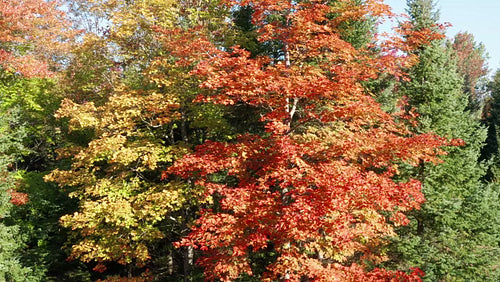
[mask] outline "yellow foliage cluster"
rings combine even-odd
[[[91,129],[96,137],[85,147],[72,147],[61,151],[62,156],[73,156],[71,169],[67,170],[56,169],[50,174],[46,176],[46,180],[56,182],[62,187],[71,189],[70,196],[80,199],[80,210],[74,214],[63,216],[60,221],[62,225],[76,231],[83,238],[72,249],[72,256],[85,261],[95,260],[99,262],[114,261],[125,264],[134,262],[140,264],[149,259],[147,243],[164,237],[156,224],[167,216],[181,209],[187,201],[186,197],[193,198],[202,197],[183,182],[161,181],[161,172],[174,160],[188,152],[184,145],[166,145],[152,133],[155,129],[154,124],[163,124],[177,117],[175,110],[178,106],[174,99],[167,94],[151,93],[121,90],[116,92],[104,105],[97,107],[92,103],[78,104],[66,99],[57,113],[58,118],[68,118],[71,130]]]
[[[143,265],[150,257],[148,247],[154,242],[167,236],[165,228],[160,229],[159,222],[171,221],[172,225],[186,225],[188,220],[177,215],[188,206],[211,200],[205,197],[202,190],[188,181],[164,178],[162,174],[175,160],[190,152],[187,144],[186,123],[199,129],[214,128],[213,134],[226,135],[228,126],[222,119],[223,109],[216,105],[193,107],[192,101],[199,93],[199,80],[188,73],[193,67],[176,65],[178,59],[159,43],[163,39],[157,30],[197,26],[210,19],[214,23],[214,15],[209,15],[207,7],[216,7],[216,1],[210,0],[200,2],[164,0],[75,0],[83,7],[103,21],[107,26],[105,34],[90,30],[82,38],[82,44],[74,48],[76,58],[68,69],[67,84],[68,99],[64,99],[55,117],[67,120],[70,132],[84,135],[89,142],[58,149],[59,159],[68,158],[72,167],[56,169],[46,176],[44,180],[55,182],[71,196],[79,200],[79,208],[77,212],[63,216],[59,221],[63,226],[72,230],[72,257],[86,262],[97,261],[100,270],[106,262],[113,261],[123,264]]]

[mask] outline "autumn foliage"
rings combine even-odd
[[[67,50],[67,40],[76,33],[70,30],[70,24],[65,17],[65,13],[59,10],[60,3],[57,1],[31,0],[0,0],[0,42],[2,42],[0,49],[0,64],[3,69],[14,72],[18,72],[27,77],[42,77],[51,75],[50,66],[54,67],[52,59],[54,55],[60,55],[62,50]]]
[[[207,141],[169,168],[167,172],[192,180],[205,190],[206,196],[220,200],[216,206],[203,209],[191,232],[177,246],[191,246],[204,252],[198,263],[205,268],[205,279],[231,281],[242,275],[260,275],[266,281],[281,279],[296,281],[306,278],[321,281],[419,280],[420,271],[409,274],[373,269],[369,266],[386,259],[381,251],[386,237],[394,235],[393,226],[408,223],[402,212],[417,208],[424,200],[418,180],[394,181],[402,161],[416,165],[423,161],[436,161],[446,140],[431,134],[414,135],[406,128],[399,115],[386,114],[364,88],[362,82],[377,78],[382,70],[400,75],[400,66],[411,63],[411,57],[398,56],[395,49],[377,57],[367,49],[356,50],[338,36],[338,26],[342,22],[368,16],[378,16],[389,13],[388,8],[379,1],[366,1],[362,8],[353,10],[349,1],[340,1],[327,5],[322,1],[299,2],[266,0],[251,2],[254,12],[252,21],[259,27],[259,40],[263,42],[272,40],[282,42],[281,56],[277,58],[263,57],[252,58],[249,52],[236,46],[227,52],[213,47],[200,52],[207,55],[191,73],[202,80],[200,87],[206,90],[196,98],[196,102],[229,105],[243,103],[262,109],[261,121],[265,124],[265,135],[241,134],[235,142]],[[255,273],[253,260],[258,253],[272,258],[263,273]],[[174,52],[186,51],[185,58],[193,54],[183,41],[168,41]],[[218,174],[233,180],[225,182],[217,181]],[[246,5],[251,3],[238,1],[230,4]],[[332,20],[328,18],[330,14],[338,15]]]
[[[482,98],[478,89],[480,85],[480,80],[486,76],[488,72],[488,69],[486,63],[486,56],[484,46],[475,42],[474,41],[474,36],[469,33],[458,33],[455,37],[451,47],[456,51],[457,59],[458,72],[464,77],[464,91],[469,94],[471,100],[477,104]]]
[[[23,205],[27,203],[29,199],[27,194],[25,193],[14,191],[12,190],[7,192],[10,194],[11,198],[10,202],[15,205],[19,205],[17,206]]]
[[[371,30],[369,26],[348,37],[352,23],[367,23],[393,14],[382,0],[293,1],[289,0],[126,1],[122,0],[75,0],[66,2],[74,17],[87,17],[87,24],[98,23],[79,37],[63,66],[57,64],[59,51],[65,50],[69,27],[57,1],[30,0],[22,1],[0,1],[0,65],[6,71],[26,78],[51,76],[60,66],[63,70],[55,83],[64,96],[55,115],[54,130],[62,142],[50,150],[50,172],[43,173],[43,179],[69,197],[73,206],[57,216],[59,233],[63,231],[70,262],[78,260],[100,281],[143,281],[194,277],[193,255],[208,281],[233,281],[245,278],[270,281],[419,281],[424,274],[419,268],[409,268],[399,271],[379,268],[388,258],[388,238],[396,236],[395,227],[408,224],[407,212],[419,208],[425,200],[419,181],[408,176],[408,167],[440,162],[445,146],[464,144],[459,140],[448,140],[432,133],[418,134],[408,127],[416,123],[414,114],[403,101],[394,113],[383,111],[369,85],[381,77],[394,81],[408,81],[408,69],[418,61],[416,49],[444,35],[429,28],[417,29],[410,23],[402,23],[397,30],[399,34],[382,41],[372,34],[358,34]],[[228,21],[241,6],[249,18],[243,36],[234,22]],[[12,204],[31,204],[33,196],[9,189]],[[249,42],[258,53],[243,45]]]
[[[182,146],[165,147],[151,137],[147,127],[140,125],[145,123],[158,124],[169,122],[175,114],[169,113],[177,107],[175,101],[164,100],[169,94],[147,93],[124,90],[116,92],[104,106],[97,107],[92,103],[80,105],[65,99],[57,115],[61,117],[69,117],[71,129],[92,129],[98,137],[83,148],[77,146],[60,149],[60,157],[74,156],[71,170],[55,170],[45,178],[58,183],[62,187],[76,187],[70,196],[80,199],[81,211],[61,218],[61,225],[77,230],[82,239],[72,247],[72,257],[87,261],[96,261],[100,263],[93,269],[103,272],[106,268],[104,262],[114,261],[123,264],[135,264],[142,265],[150,258],[146,243],[164,237],[155,224],[162,219],[170,212],[178,210],[186,201],[183,189],[186,185],[182,183],[165,183],[148,179],[145,175],[151,174],[160,167],[171,161],[184,152]]]
[[[0,251],[0,281],[362,281],[500,281],[500,267],[491,257],[499,257],[500,211],[498,176],[498,119],[500,74],[487,86],[484,48],[469,33],[459,33],[452,42],[444,37],[447,24],[440,24],[433,0],[406,0],[408,17],[394,15],[381,0],[0,0]],[[399,22],[393,33],[377,33],[378,24],[388,17]],[[488,138],[477,117],[484,104]]]

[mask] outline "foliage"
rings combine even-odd
[[[486,79],[485,77],[488,73],[488,69],[486,63],[486,57],[487,55],[483,44],[477,44],[474,40],[474,36],[469,33],[458,33],[455,37],[451,45],[457,56],[457,70],[464,80],[463,90],[469,97],[469,104],[468,109],[474,112],[479,112],[483,98],[484,93],[483,92],[482,85]]]
[[[59,229],[57,223],[57,209],[65,205],[60,198],[32,198],[48,187],[38,176],[38,183],[31,182],[36,173],[54,166],[53,150],[60,140],[57,126],[53,121],[52,114],[59,105],[59,96],[53,91],[55,80],[48,79],[61,65],[69,41],[75,32],[69,29],[64,12],[60,11],[60,3],[53,1],[29,0],[25,1],[0,1],[1,26],[0,43],[0,140],[1,173],[5,181],[1,181],[1,199],[10,199],[11,204],[2,203],[2,245],[2,263],[3,268],[2,279],[8,281],[36,281],[43,280],[48,270],[53,264],[53,258],[61,255],[60,249],[62,242],[58,241]],[[42,237],[55,244],[49,248],[44,245]],[[43,204],[52,204],[51,209],[44,210]],[[30,213],[44,211],[38,218]],[[51,224],[45,221],[44,215],[51,219]],[[51,253],[52,257],[46,257],[47,253]]]
[[[480,93],[485,68],[483,48],[468,34],[460,34],[445,48],[444,33],[431,0],[408,0],[411,21],[402,23],[396,35],[379,42],[374,29],[383,16],[393,16],[382,0],[333,0],[329,1],[171,0],[0,0],[0,231],[0,281],[195,281],[202,280],[241,281],[335,281],[420,281],[425,273],[425,280],[499,281],[498,266],[488,258],[499,256],[499,221],[497,93],[497,76],[490,86],[491,95],[483,116],[488,129],[488,147],[482,151],[485,163],[477,163],[486,132],[468,111]],[[193,266],[194,258],[203,269]],[[486,164],[493,164],[486,175]]]
[[[135,261],[139,264],[144,263],[149,257],[145,242],[164,237],[154,224],[160,221],[169,212],[178,210],[185,201],[183,194],[184,184],[162,183],[157,175],[153,173],[158,167],[172,161],[182,150],[165,147],[150,133],[155,122],[168,122],[168,112],[176,104],[165,99],[165,95],[155,94],[146,96],[137,92],[118,92],[116,96],[111,97],[108,103],[100,107],[96,107],[91,103],[79,106],[66,99],[58,115],[62,117],[70,117],[70,125],[74,128],[93,128],[97,138],[91,141],[86,148],[70,147],[62,150],[61,154],[76,152],[71,170],[55,170],[45,179],[57,182],[62,187],[74,187],[69,196],[80,199],[81,211],[63,217],[60,222],[66,227],[70,227],[74,230],[80,230],[83,237],[79,244],[73,246],[72,256],[87,261],[95,260],[99,262],[114,261],[125,264]]]
[[[26,194],[22,194],[14,189],[16,181],[13,174],[8,168],[12,164],[13,158],[12,152],[24,148],[21,141],[24,136],[24,132],[17,131],[9,133],[8,128],[10,121],[6,115],[0,116],[0,251],[0,279],[7,281],[40,281],[39,277],[34,273],[32,268],[21,263],[21,253],[25,247],[25,240],[27,239],[22,237],[18,226],[15,225],[11,216],[11,211],[14,207],[14,204],[24,204]],[[16,202],[16,195],[18,200],[21,195],[23,200]]]
[[[162,179],[161,174],[173,161],[189,151],[190,143],[202,142],[207,138],[228,138],[228,126],[222,118],[225,109],[216,105],[195,106],[191,101],[196,93],[198,81],[188,76],[189,66],[176,65],[175,61],[180,59],[166,49],[160,51],[161,44],[145,47],[149,38],[157,42],[153,32],[160,30],[155,36],[175,36],[175,29],[169,29],[174,22],[183,21],[178,14],[178,4],[161,1],[141,1],[130,3],[95,1],[98,8],[110,12],[110,20],[129,19],[114,25],[109,37],[101,38],[96,35],[87,36],[81,50],[79,59],[74,66],[84,65],[98,53],[102,66],[88,68],[83,72],[75,67],[78,81],[90,86],[88,92],[74,96],[76,102],[65,98],[57,114],[58,118],[67,118],[70,131],[88,135],[88,143],[76,143],[60,150],[60,158],[70,158],[71,168],[57,169],[47,176],[46,180],[55,182],[79,202],[78,211],[61,217],[61,224],[72,230],[70,239],[71,257],[86,262],[96,262],[95,271],[104,272],[115,263],[129,266],[126,275],[171,254],[164,253],[151,257],[159,250],[168,252],[168,244],[178,238],[193,215],[190,209],[209,199],[202,199],[199,191],[188,182],[183,182],[176,179]],[[163,10],[165,4],[172,9],[159,16],[149,9]],[[130,40],[129,36],[136,37],[137,44],[143,41],[144,45],[131,45],[122,40]],[[119,55],[99,51],[116,46]],[[97,81],[88,77],[103,78],[102,73],[113,79]],[[72,88],[79,92],[83,89],[74,83]],[[138,14],[143,15],[136,22],[133,18]],[[202,13],[195,20],[208,16]],[[167,247],[159,247],[161,240]],[[187,9],[190,17],[194,10]],[[154,58],[160,52],[165,55]]]
[[[0,64],[2,68],[10,72],[17,72],[29,77],[44,77],[51,74],[49,67],[53,61],[54,56],[60,55],[65,49],[67,40],[75,33],[67,29],[68,23],[65,18],[65,13],[59,10],[59,3],[55,1],[32,0],[18,1],[2,0],[0,3],[0,13],[3,17],[0,21]]]
[[[0,127],[0,157],[3,162],[2,174],[9,180],[2,181],[2,195],[10,195],[10,202],[15,205],[2,205],[6,210],[2,227],[11,229],[11,233],[17,240],[18,248],[12,257],[20,267],[28,265],[31,270],[24,271],[22,275],[16,278],[5,278],[9,281],[34,281],[43,280],[52,275],[55,268],[58,277],[74,274],[79,269],[78,265],[65,262],[66,254],[61,251],[65,236],[58,223],[58,218],[74,205],[52,185],[45,183],[42,178],[43,171],[52,168],[56,163],[54,156],[54,149],[61,141],[58,125],[53,119],[52,114],[59,105],[59,97],[53,90],[55,81],[46,79],[22,77],[18,75],[3,72],[0,77],[0,109],[2,125]],[[15,269],[10,272],[16,273]]]
[[[375,1],[368,1],[355,13],[351,14],[351,6],[339,2],[330,6],[313,3],[253,1],[253,23],[257,25],[260,41],[281,41],[281,58],[255,57],[234,45],[229,52],[207,47],[199,52],[206,57],[192,73],[204,79],[200,86],[208,90],[199,95],[195,101],[228,105],[244,103],[261,109],[266,131],[263,135],[241,134],[235,142],[221,142],[207,141],[168,169],[168,173],[195,180],[195,184],[204,188],[206,195],[214,197],[214,206],[203,210],[191,234],[180,241],[179,246],[194,246],[205,253],[197,262],[205,268],[205,279],[231,281],[245,274],[264,280],[287,279],[350,280],[387,279],[393,278],[418,280],[418,270],[411,274],[372,269],[372,265],[386,259],[380,251],[386,237],[393,235],[393,226],[408,223],[401,212],[417,208],[422,201],[419,181],[396,182],[392,179],[398,172],[398,162],[407,161],[416,165],[420,159],[432,162],[445,140],[430,134],[411,136],[403,124],[395,121],[395,117],[383,112],[371,96],[366,96],[360,82],[378,77],[380,65],[392,66],[405,62],[398,56],[373,57],[367,49],[358,50],[340,38],[338,33],[342,23],[368,16],[376,17],[387,12],[387,7]],[[180,39],[175,49],[179,54],[189,54],[193,49]],[[381,211],[386,211],[393,223],[389,223]],[[337,15],[334,19],[325,20],[330,12]],[[221,182],[220,174],[231,176]],[[257,264],[267,262],[263,269]]]

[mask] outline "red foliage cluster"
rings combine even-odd
[[[283,279],[298,281],[304,277],[321,281],[382,281],[396,280],[417,281],[422,274],[418,271],[409,274],[378,269],[369,271],[365,262],[381,262],[385,257],[378,252],[384,237],[393,235],[392,224],[380,211],[391,214],[395,225],[406,224],[407,220],[402,211],[418,208],[424,200],[418,181],[397,182],[393,180],[400,162],[418,163],[422,161],[437,161],[436,154],[444,153],[439,148],[448,142],[444,139],[430,134],[413,136],[395,117],[384,112],[373,98],[367,95],[361,82],[376,78],[382,70],[399,76],[401,67],[409,65],[414,58],[387,52],[377,57],[368,49],[357,50],[338,36],[338,26],[343,20],[390,12],[381,1],[368,1],[355,14],[345,0],[329,6],[322,1],[297,2],[293,1],[263,0],[250,2],[255,11],[253,21],[259,28],[261,41],[278,40],[283,43],[283,58],[273,59],[265,57],[252,58],[248,52],[235,45],[230,52],[218,51],[215,47],[203,57],[196,56],[190,63],[202,60],[191,73],[202,78],[201,87],[207,89],[196,101],[230,105],[241,102],[263,109],[261,120],[266,124],[267,135],[243,135],[234,143],[207,142],[173,165],[167,172],[191,179],[206,189],[207,196],[221,197],[219,209],[204,209],[191,234],[177,244],[201,249],[206,255],[197,262],[204,267],[207,280],[232,281],[242,274],[253,275],[251,254],[273,252],[278,254],[276,260],[271,262],[263,276],[265,280]],[[386,45],[384,50],[410,50],[436,36],[429,32],[412,41],[398,41],[392,46]],[[168,41],[171,50],[186,50],[185,57],[200,53],[189,51],[184,40]],[[211,181],[213,174],[224,174],[237,180],[236,186]],[[328,20],[327,15],[333,13],[340,15],[334,20]],[[406,30],[405,38],[411,38],[410,31]],[[273,14],[278,20],[270,20]]]
[[[452,46],[458,56],[457,65],[459,73],[464,77],[465,88],[474,98],[478,98],[475,91],[476,85],[479,79],[487,74],[488,70],[486,64],[485,52],[481,45],[477,45],[474,41],[473,35],[468,33],[458,33],[455,37]]]
[[[9,193],[11,197],[10,202],[15,205],[20,206],[26,204],[29,200],[28,194],[20,192],[10,189],[8,192]]]
[[[0,41],[3,45],[0,49],[0,66],[9,71],[18,72],[27,77],[45,77],[53,74],[49,71],[49,62],[52,58],[50,57],[67,47],[65,40],[74,34],[68,27],[71,26],[65,19],[65,13],[57,9],[60,4],[56,1],[31,0],[0,0]],[[22,53],[15,49],[22,45]]]

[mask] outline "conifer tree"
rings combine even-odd
[[[460,138],[465,142],[465,146],[447,148],[448,155],[442,157],[443,163],[438,165],[422,164],[416,169],[409,170],[409,174],[415,176],[423,182],[423,191],[427,201],[420,211],[410,213],[412,224],[399,230],[400,239],[393,245],[399,267],[416,266],[423,269],[427,281],[455,280],[464,281],[496,281],[494,268],[489,257],[498,253],[495,224],[498,208],[496,202],[491,200],[495,193],[495,187],[482,185],[481,178],[485,173],[485,167],[478,162],[481,148],[486,137],[485,130],[466,109],[469,100],[462,88],[463,82],[450,49],[444,46],[443,40],[435,40],[430,45],[418,50],[419,63],[409,70],[410,81],[401,84],[401,94],[407,97],[409,107],[415,109],[419,116],[419,123],[413,130],[420,133],[432,132],[448,138]],[[432,0],[408,0],[408,11],[415,29],[436,29],[438,14],[433,10],[434,4]]]
[[[490,95],[485,102],[485,106],[483,110],[483,122],[487,128],[488,132],[488,136],[486,140],[486,143],[482,150],[481,159],[486,160],[492,159],[494,157],[498,154],[499,147],[498,132],[498,128],[500,120],[500,72],[498,69],[497,71],[488,85],[488,90]],[[491,173],[487,177],[488,181],[493,177]]]
[[[352,45],[354,48],[358,49],[366,46],[373,41],[376,28],[376,18],[368,15],[362,18],[345,22],[340,25],[339,30],[341,38]],[[357,11],[362,10],[368,1],[366,0],[349,0],[351,1],[346,1],[346,5],[350,5],[353,11]],[[329,5],[334,5],[334,3],[341,2],[338,0],[332,0]],[[335,16],[334,14],[332,18]]]

